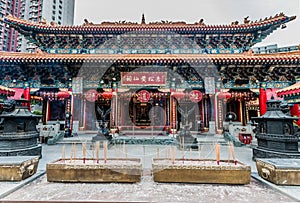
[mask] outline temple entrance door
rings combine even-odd
[[[164,130],[167,124],[168,118],[167,114],[167,110],[169,104],[167,101],[167,94],[163,93],[160,93],[156,91],[152,91],[154,92],[150,92],[150,97],[148,101],[144,101],[142,102],[135,96],[133,96],[129,104],[129,113],[131,120],[135,127],[142,129],[151,127],[154,130]]]
[[[151,122],[149,113],[151,106],[151,104],[149,103],[145,103],[137,102],[133,104],[133,122],[135,125],[136,126],[143,128],[145,128],[151,125]]]

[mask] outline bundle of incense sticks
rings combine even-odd
[[[86,161],[86,142],[83,142],[82,144],[82,148],[83,160],[84,165]]]
[[[201,158],[200,154],[201,156],[201,151],[200,144],[198,144],[198,161],[200,161],[200,156]]]
[[[63,145],[62,148],[62,161],[65,162],[65,145]]]
[[[234,149],[234,146],[232,142],[230,142],[229,145],[230,151],[232,155],[235,166],[237,163]]]
[[[73,160],[73,158],[75,163],[76,155],[76,144],[74,143],[72,143],[71,152],[70,158],[70,162],[74,161]]]
[[[216,154],[216,159],[218,166],[220,163],[220,144],[216,144],[215,148]]]
[[[95,145],[96,155],[96,160],[98,164],[99,162],[99,158],[100,146],[100,142],[98,141],[96,141]]]
[[[76,147],[76,143],[75,142],[73,146],[74,148],[73,147],[74,155],[74,163],[76,160],[76,149],[77,151]]]
[[[184,137],[182,137],[182,161],[184,164],[184,145],[185,145],[184,141]]]
[[[108,162],[107,161],[107,157],[108,143],[109,142],[105,141],[103,143],[103,147],[104,159],[104,163]]]

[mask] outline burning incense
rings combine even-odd
[[[184,137],[182,137],[182,161],[184,164]]]
[[[86,142],[83,142],[82,144],[82,148],[83,160],[84,165],[86,161]]]
[[[103,143],[103,148],[104,152],[103,150],[104,154],[104,163],[108,162],[107,161],[107,154],[108,146],[108,142],[106,141],[104,142]]]
[[[198,144],[198,161],[200,161],[200,157],[201,153],[200,144]]]
[[[95,160],[95,144],[93,144],[92,151],[92,159],[94,163]]]
[[[231,148],[230,142],[228,142],[228,166],[230,164],[230,160]]]
[[[74,163],[76,160],[76,143],[74,143],[74,150],[73,148],[74,152]]]
[[[98,141],[96,141],[95,146],[96,154],[96,158],[98,164],[99,162],[99,156],[100,146],[100,142]]]
[[[62,159],[64,163],[65,161],[65,145],[63,145],[62,148]]]
[[[218,166],[220,163],[220,144],[216,144],[215,149],[216,147],[215,151],[216,149],[216,159]]]
[[[75,162],[76,156],[76,148],[75,143],[72,143],[71,152],[70,159],[70,163],[74,160]]]
[[[126,156],[126,143],[124,139],[123,146],[123,154],[125,158]]]

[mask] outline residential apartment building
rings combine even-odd
[[[31,21],[36,22],[41,22],[44,18],[47,23],[54,22],[60,25],[74,25],[74,12],[75,0],[0,0],[0,17],[3,18],[4,16],[11,15]],[[0,27],[0,51],[35,51],[35,46],[27,42],[27,40],[19,35],[18,32],[4,25],[1,20]]]

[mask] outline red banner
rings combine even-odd
[[[138,86],[151,85],[162,86],[166,85],[166,73],[164,72],[122,72],[121,75],[121,84],[124,85]]]

